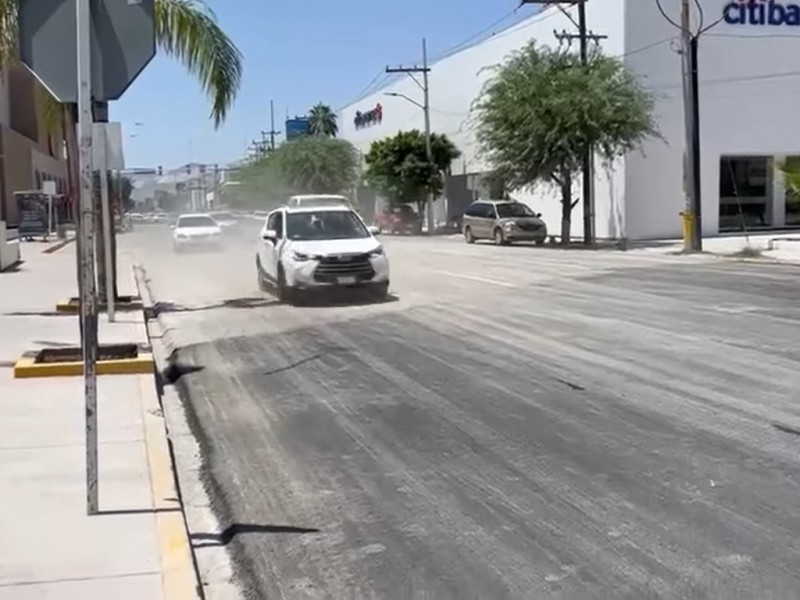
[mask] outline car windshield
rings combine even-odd
[[[496,207],[499,218],[531,217],[535,217],[535,213],[526,205],[521,203],[506,203],[504,204],[497,204]]]
[[[287,237],[292,240],[322,240],[345,239],[358,239],[368,237],[370,234],[356,214],[350,211],[315,211],[313,212],[289,213],[286,218],[286,227]]]
[[[177,225],[178,228],[213,227],[218,225],[215,220],[208,216],[188,216],[179,218]]]

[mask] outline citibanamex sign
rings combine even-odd
[[[737,0],[728,4],[724,7],[722,16],[725,22],[731,25],[767,26],[800,26],[800,7],[797,3],[781,2],[773,0]]]
[[[356,129],[360,129],[382,123],[382,105],[378,102],[372,110],[365,112],[357,111],[354,118],[354,124]]]

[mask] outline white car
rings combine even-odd
[[[192,248],[202,248],[221,249],[223,244],[221,227],[209,214],[185,214],[178,217],[176,224],[172,226],[173,234],[173,247],[177,253]]]
[[[308,194],[306,195],[295,195],[290,197],[287,206],[292,207],[309,207],[332,206],[345,206],[352,209],[353,207],[348,198],[340,195],[324,194]]]
[[[223,231],[232,227],[236,226],[238,222],[233,214],[229,212],[224,212],[220,211],[210,213],[210,215],[220,226]]]
[[[375,238],[376,228],[367,226],[356,212],[344,205],[306,207],[282,207],[269,214],[261,231],[256,258],[259,287],[263,290],[274,290],[280,302],[291,302],[301,292],[322,291],[345,288],[360,288],[370,290],[376,299],[384,299],[388,294],[390,276],[388,259],[380,242]]]

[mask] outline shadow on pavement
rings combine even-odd
[[[222,308],[228,308],[245,309],[263,307],[279,304],[278,300],[272,299],[266,299],[262,297],[248,297],[246,298],[234,298],[211,304],[192,307],[183,306],[176,303],[165,301],[157,302],[154,306],[154,310],[156,315],[167,313],[174,313],[197,312]]]
[[[226,546],[239,534],[257,533],[268,534],[301,534],[318,533],[320,529],[282,525],[266,525],[234,523],[229,526],[219,533],[205,533],[191,534],[190,537],[193,541],[206,541],[209,543],[195,544],[194,547]]]
[[[391,293],[383,299],[377,300],[368,294],[348,294],[343,292],[339,294],[315,295],[313,294],[298,298],[293,304],[300,307],[316,307],[323,308],[351,306],[382,305],[399,301],[399,297]]]
[[[164,508],[153,508],[131,509],[101,510],[97,513],[97,516],[110,516],[129,515],[150,514],[176,512],[180,512],[181,508],[177,506],[176,507]]]

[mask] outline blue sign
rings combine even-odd
[[[726,5],[723,10],[723,18],[726,23],[733,25],[778,26],[800,26],[800,5],[793,3],[784,3],[771,0],[737,0]]]
[[[309,132],[309,121],[307,117],[301,117],[303,118],[287,119],[285,123],[285,131],[286,137],[284,138],[288,141],[307,135]]]

